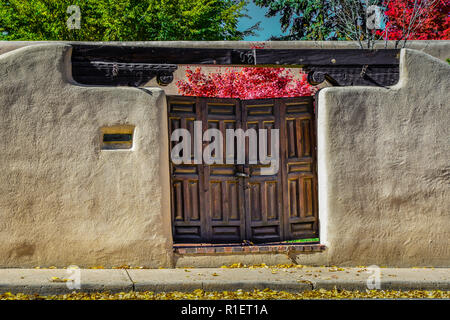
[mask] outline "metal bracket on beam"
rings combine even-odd
[[[310,85],[317,85],[326,81],[333,86],[354,86],[358,85],[367,86],[380,86],[384,87],[393,85],[398,82],[399,76],[398,68],[394,66],[372,65],[366,65],[361,66],[357,65],[339,65],[331,67],[327,66],[322,66],[308,65],[303,68],[304,71],[308,72],[307,80]]]
[[[325,81],[327,81],[334,86],[339,86],[339,83],[332,77],[328,74],[324,72],[318,71],[309,71],[307,75],[307,82],[311,85],[318,85],[324,82]]]
[[[91,72],[85,75],[77,74],[77,78],[86,78],[84,84],[88,78],[93,80],[88,82],[94,82],[98,84],[117,85],[139,86],[144,84],[156,77],[158,84],[164,86],[170,84],[174,78],[173,73],[178,67],[174,64],[160,64],[138,63],[105,62],[105,61],[91,61],[87,62],[75,62],[78,71],[81,67],[94,69],[95,73]]]

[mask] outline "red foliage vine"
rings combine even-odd
[[[417,27],[414,31],[407,36],[407,40],[446,40],[450,39],[450,0],[440,0],[430,11],[428,15]],[[402,38],[403,34],[403,30],[407,29],[410,20],[414,10],[414,4],[416,0],[391,0],[385,13],[388,21],[386,25],[387,31],[387,40],[398,40]],[[385,31],[378,31],[378,34],[385,36],[386,35]],[[425,0],[417,0],[421,2]]]
[[[243,67],[238,70],[236,69],[225,68],[224,72],[204,73],[199,66],[194,71],[187,67],[186,74],[186,80],[180,80],[176,84],[181,95],[190,96],[213,97],[229,98],[252,99],[287,97],[310,96],[314,94],[317,89],[306,82],[306,74],[300,72],[300,78],[297,80],[291,70],[283,68],[269,68],[265,67],[255,68]]]

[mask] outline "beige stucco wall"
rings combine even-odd
[[[449,135],[450,68],[445,62],[418,51],[404,49],[401,54],[400,83],[392,88],[358,87],[338,87],[322,89],[318,105],[319,210],[321,242],[328,246],[325,252],[294,255],[277,254],[173,256],[169,202],[169,183],[166,106],[163,91],[156,88],[90,87],[74,84],[70,75],[70,45],[53,43],[21,47],[0,56],[0,267],[63,266],[74,264],[81,266],[118,266],[124,264],[153,267],[164,266],[219,266],[225,263],[296,263],[320,265],[450,266],[450,161]],[[100,127],[119,124],[136,126],[133,150],[105,151],[100,149]]]
[[[0,267],[67,266],[71,264],[82,266],[119,266],[124,264],[155,267],[172,265],[172,242],[169,205],[168,145],[165,96],[161,89],[90,87],[76,85],[71,79],[70,57],[71,46],[62,44],[43,44],[19,49],[0,55]],[[100,149],[100,127],[119,124],[135,125],[133,150],[108,151]]]
[[[450,66],[444,62],[418,51],[407,49],[401,52],[400,81],[396,86],[389,88],[362,87],[326,88],[319,93],[318,119],[318,154],[320,230],[321,241],[328,246],[327,259],[330,264],[363,265],[374,264],[392,266],[450,266]]]

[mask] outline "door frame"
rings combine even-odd
[[[289,217],[286,213],[288,202],[288,175],[286,162],[288,157],[281,156],[281,154],[286,152],[286,110],[290,104],[298,104],[299,101],[305,101],[309,102],[309,107],[314,109],[314,97],[277,98],[265,99],[246,100],[230,98],[212,98],[171,95],[167,97],[167,116],[169,136],[169,154],[171,217],[173,239],[175,243],[195,243],[199,241],[185,241],[179,242],[175,240],[174,198],[172,185],[174,177],[172,170],[172,163],[170,157],[173,142],[170,141],[170,107],[173,100],[194,103],[196,107],[200,106],[196,113],[202,122],[202,134],[209,124],[204,113],[207,107],[206,102],[221,102],[228,101],[238,103],[242,109],[244,105],[255,103],[268,102],[273,101],[274,109],[278,112],[275,115],[275,121],[279,122],[280,136],[280,174],[278,174],[278,179],[281,180],[281,189],[278,193],[281,197],[282,201],[279,202],[280,214],[281,241],[288,240],[287,234],[290,227]],[[312,111],[310,114],[311,153],[312,177],[312,200],[313,212],[315,220],[314,233],[312,237],[316,238],[320,235],[318,199],[317,151],[316,112]],[[230,243],[230,241],[214,241],[211,236],[211,225],[204,213],[200,218],[201,222],[207,228],[201,232],[204,239],[198,243]],[[251,235],[248,205],[248,197],[245,193],[243,200],[245,217],[243,222],[241,218],[241,237],[243,241],[242,233]],[[208,192],[209,187],[206,187],[206,181],[205,177],[209,170],[209,166],[203,163],[197,166],[200,192]],[[200,204],[204,210],[211,205],[209,203],[209,197],[204,197],[200,196]],[[244,184],[244,186],[248,184],[248,178],[243,179],[239,179],[239,185]],[[244,114],[241,110],[241,122],[244,127],[246,120]],[[204,145],[209,142],[202,142],[202,151]],[[244,189],[244,193],[249,192],[240,186],[240,190]],[[247,164],[242,167],[249,167]],[[243,127],[244,131],[247,129]]]

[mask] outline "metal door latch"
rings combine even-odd
[[[242,177],[247,178],[250,176],[248,174],[240,172],[239,172],[234,175],[237,177]]]

